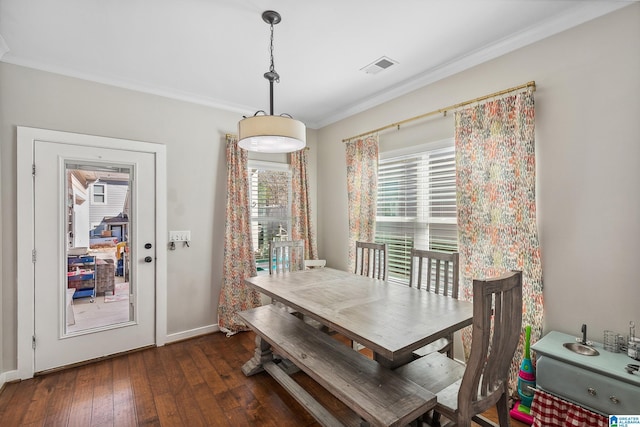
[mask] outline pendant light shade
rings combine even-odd
[[[305,147],[306,143],[306,129],[304,124],[297,120],[284,116],[262,115],[258,115],[243,119],[238,124],[238,145],[242,148],[251,151],[269,153],[284,153],[297,151]]]
[[[271,63],[269,71],[263,75],[269,81],[270,89],[270,114],[268,115],[262,111],[257,112],[251,117],[246,117],[238,123],[238,145],[243,149],[251,151],[267,153],[286,153],[300,150],[306,146],[306,129],[303,123],[292,118],[287,114],[277,116],[273,114],[274,98],[273,94],[274,82],[279,82],[279,74],[275,71],[273,55],[273,26],[281,21],[280,13],[273,11],[265,11],[262,15],[263,20],[269,24],[271,33],[270,44]]]

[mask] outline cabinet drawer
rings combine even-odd
[[[640,387],[615,379],[546,356],[542,356],[537,360],[536,373],[537,386],[569,401],[576,403],[584,407],[606,415],[640,414]]]

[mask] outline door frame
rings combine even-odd
[[[17,206],[17,325],[17,371],[20,379],[33,378],[35,371],[35,351],[33,347],[35,303],[34,296],[35,278],[33,256],[35,238],[34,229],[34,187],[33,172],[35,141],[37,140],[100,148],[151,153],[155,155],[155,195],[156,199],[155,216],[156,225],[155,240],[157,246],[156,259],[154,263],[156,291],[155,310],[155,346],[163,346],[167,339],[167,251],[162,249],[167,248],[167,207],[166,190],[167,186],[166,163],[166,146],[161,144],[35,128],[17,126]]]

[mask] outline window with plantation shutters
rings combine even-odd
[[[408,283],[410,270],[410,251],[412,247],[450,252],[457,251],[457,241],[455,151],[451,140],[444,144],[440,143],[436,147],[409,154],[383,156],[379,163],[376,229],[376,242],[388,243],[389,280]]]
[[[250,187],[250,199],[251,219],[252,241],[258,267],[268,269],[268,262],[269,242],[275,240],[290,240],[291,230],[291,172],[287,164],[253,161],[249,161],[248,172]]]

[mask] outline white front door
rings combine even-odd
[[[97,139],[98,143],[85,145],[77,141],[84,141],[81,135],[43,131],[44,135],[53,134],[55,139],[32,139],[31,144],[34,168],[33,193],[33,305],[29,305],[30,292],[19,289],[19,318],[28,323],[30,307],[33,311],[33,349],[32,370],[25,366],[24,341],[19,346],[19,367],[23,378],[30,374],[155,344],[163,345],[162,339],[158,343],[157,313],[165,317],[164,310],[157,310],[156,303],[165,301],[164,297],[157,298],[156,280],[159,276],[163,285],[166,277],[157,266],[158,257],[164,259],[157,242],[165,246],[157,231],[157,176],[164,176],[164,171],[158,171],[158,152],[123,148],[122,140],[86,136],[87,140]],[[76,232],[78,224],[70,224],[70,184],[68,172],[69,168],[103,172],[103,177],[115,169],[128,177],[129,192],[127,204],[128,225],[127,229],[128,259],[127,277],[128,287],[128,312],[123,320],[78,330],[69,327],[70,315],[67,291],[71,282],[67,280],[72,242],[69,231]],[[26,155],[25,147],[19,147],[19,164]],[[26,132],[19,128],[19,145],[21,133],[31,133],[32,129],[26,128]],[[118,149],[104,148],[105,143],[110,143]],[[57,134],[72,135],[66,141]],[[26,279],[18,287],[30,285]],[[164,162],[164,148],[159,153]],[[148,144],[131,141],[131,145]],[[26,200],[19,197],[19,205],[27,205],[20,200]]]

